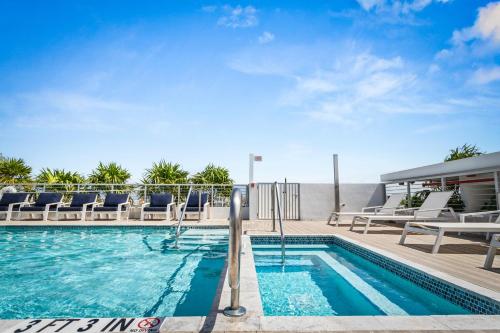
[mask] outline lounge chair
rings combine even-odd
[[[46,192],[39,194],[35,202],[29,205],[24,205],[20,207],[19,212],[19,219],[23,219],[22,218],[24,214],[28,214],[32,216],[35,214],[41,214],[43,221],[47,221],[50,212],[56,212],[57,208],[62,204],[62,193]]]
[[[180,203],[178,210],[178,216],[180,216],[183,209],[185,216],[188,214],[196,214],[201,215],[201,220],[209,219],[209,210],[208,193],[204,192],[193,192],[189,197],[187,203]]]
[[[491,241],[487,255],[484,266],[484,268],[489,269],[491,269],[493,264],[494,258],[496,254],[498,248],[500,248],[500,234],[495,234],[494,236],[493,234]]]
[[[103,204],[96,204],[92,206],[91,218],[94,219],[102,214],[107,214],[109,219],[112,214],[116,215],[116,220],[120,220],[124,213],[128,220],[129,209],[130,207],[129,198],[129,194],[124,194],[108,193],[106,196]]]
[[[172,194],[168,193],[153,193],[150,198],[150,202],[142,204],[141,211],[140,220],[143,221],[145,216],[148,215],[152,216],[157,215],[165,215],[166,221],[170,221],[172,217],[172,212],[176,213],[175,212],[175,203],[173,202],[173,198]]]
[[[5,220],[10,221],[12,217],[13,212],[18,212],[21,206],[28,204],[29,193],[20,192],[22,193],[4,193],[0,200],[0,214],[6,214]]]
[[[444,233],[460,233],[464,232],[475,233],[496,233],[500,232],[500,214],[494,222],[454,222],[456,223],[448,222],[406,222],[399,244],[403,245],[409,232],[421,234],[434,235],[436,239],[432,249],[432,254],[438,253]],[[498,214],[498,211],[493,211],[491,212],[478,212],[477,215]]]
[[[97,194],[95,193],[75,193],[73,195],[71,203],[59,206],[56,212],[56,217],[59,221],[60,216],[63,215],[67,217],[67,215],[74,214],[76,218],[79,216],[81,221],[85,221],[86,217],[86,213],[92,211],[92,206],[98,203],[96,202]]]
[[[366,216],[358,215],[353,218],[350,230],[352,231],[357,223],[365,224],[364,234],[366,234],[372,222],[379,221],[387,221],[400,222],[416,221],[457,220],[458,218],[454,211],[451,207],[446,207],[446,205],[453,193],[452,191],[446,191],[442,192],[431,192],[422,205],[418,208],[414,208],[396,209],[394,212],[395,215],[380,215]],[[450,212],[450,216],[443,217],[442,213],[446,211]],[[409,213],[412,215],[396,215],[399,213]]]
[[[400,205],[402,201],[405,198],[406,194],[398,193],[399,194],[394,194],[389,197],[383,206],[371,206],[362,208],[361,212],[332,212],[328,220],[329,225],[332,219],[336,222],[336,226],[339,226],[339,222],[340,218],[345,216],[354,218],[356,216],[386,215],[393,215],[395,210],[404,207]]]

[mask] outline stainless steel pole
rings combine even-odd
[[[242,227],[241,210],[241,204],[242,198],[240,189],[233,189],[231,196],[229,223],[229,236],[228,259],[229,264],[228,271],[228,280],[231,291],[231,295],[230,306],[225,308],[223,312],[225,316],[238,317],[245,315],[246,309],[240,305],[239,301],[240,291],[240,270],[241,248]]]
[[[412,207],[411,200],[412,195],[411,194],[411,183],[409,182],[407,182],[407,208],[411,208]]]
[[[272,221],[272,231],[275,232],[276,230],[276,194],[277,190],[276,187],[276,183],[273,183],[271,186],[271,203]]]
[[[338,159],[338,155],[334,153],[333,158],[334,179],[334,211],[336,212],[340,212],[340,197],[339,178]]]

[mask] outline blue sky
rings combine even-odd
[[[489,153],[500,149],[500,2],[460,0],[397,0],[263,1],[246,2],[211,1],[50,1],[1,1],[0,6],[0,151],[4,156],[22,157],[37,171],[43,167],[64,168],[87,174],[101,161],[115,161],[127,167],[137,181],[152,162],[162,159],[180,163],[189,171],[196,172],[210,162],[228,167],[237,182],[248,181],[248,152],[262,154],[264,161],[256,165],[255,176],[258,181],[282,180],[323,183],[332,179],[331,153],[339,153],[342,182],[378,181],[379,174],[442,161],[449,149],[467,142],[476,144]]]

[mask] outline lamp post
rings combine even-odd
[[[250,153],[249,156],[249,184],[252,184],[254,181],[254,162],[262,162],[262,156],[260,155],[256,155],[252,153]]]

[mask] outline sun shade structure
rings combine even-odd
[[[379,178],[386,186],[388,195],[397,192],[405,192],[410,196],[421,190],[451,190],[455,191],[457,200],[452,200],[449,205],[457,211],[473,212],[478,211],[484,211],[500,209],[500,152],[495,152],[474,157],[424,166],[383,174]]]

